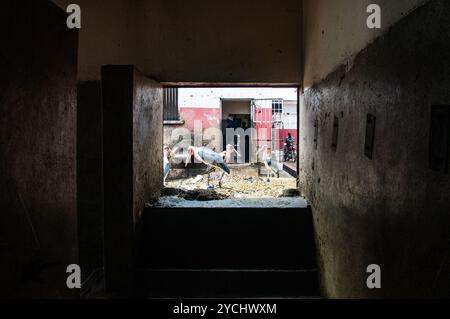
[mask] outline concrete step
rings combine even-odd
[[[144,212],[143,221],[143,237],[141,241],[139,267],[147,269],[278,269],[284,270],[315,269],[316,265],[312,214],[309,208],[282,209],[278,208],[254,209],[236,208],[232,209],[220,208],[211,209],[193,208],[149,208]]]
[[[168,269],[164,270],[150,270],[140,269],[137,274],[140,285],[139,293],[142,297],[151,298],[300,298],[316,298],[320,295],[319,290],[317,270],[294,271],[276,270],[245,270],[223,269],[189,270]]]

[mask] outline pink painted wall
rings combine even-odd
[[[194,128],[194,121],[201,121],[203,129],[207,129],[211,127],[217,128],[221,128],[220,122],[221,120],[221,110],[217,108],[202,108],[184,107],[180,107],[180,115],[182,119],[186,122],[186,127],[191,130],[195,129]]]
[[[272,109],[266,108],[258,108],[255,112],[254,117],[255,127],[258,133],[258,137],[259,143],[258,148],[266,143],[270,148],[270,144],[272,124],[270,122],[268,123],[259,123],[259,121],[272,121]],[[266,133],[263,132],[265,131]],[[265,138],[264,136],[265,133]]]

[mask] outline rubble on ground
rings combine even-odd
[[[301,196],[300,191],[298,189],[294,188],[295,189],[287,189],[283,190],[281,195],[279,196],[282,197],[296,197]]]
[[[164,188],[161,192],[161,196],[178,197],[186,200],[197,201],[220,200],[228,198],[226,195],[220,194],[213,190],[209,189],[205,189],[191,190],[189,191],[181,189],[171,188]]]
[[[162,191],[167,196],[178,196],[185,199],[192,198],[191,200],[209,200],[229,198],[269,198],[292,197],[299,196],[296,183],[296,179],[287,177],[279,178],[268,178],[264,173],[261,177],[256,169],[249,167],[245,167],[237,169],[235,167],[230,175],[225,175],[222,180],[222,188],[218,185],[222,173],[216,170],[210,174],[209,185],[207,175],[194,175],[190,177],[168,180],[166,188],[179,190],[179,193],[173,195],[173,191]]]

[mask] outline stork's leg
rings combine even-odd
[[[267,177],[267,182],[270,182],[270,176],[272,171],[270,166],[269,165],[267,161],[264,161],[265,169],[266,167]]]
[[[214,167],[214,166],[211,165],[205,162],[203,163],[208,167],[207,174],[207,188],[210,188],[210,174]]]
[[[210,171],[211,173],[210,169],[207,174],[207,188],[211,187],[210,186]]]
[[[222,180],[225,174],[225,172],[222,172],[221,179],[220,177],[219,183],[219,187],[222,188]]]

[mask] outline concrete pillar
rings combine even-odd
[[[163,93],[162,86],[139,73],[133,66],[106,66],[102,68],[102,87],[104,122],[104,183],[105,263],[105,269],[106,289],[111,292],[130,292],[132,288],[133,274],[135,263],[136,240],[139,236],[139,229],[141,214],[147,201],[159,197],[162,184],[162,153]]]

